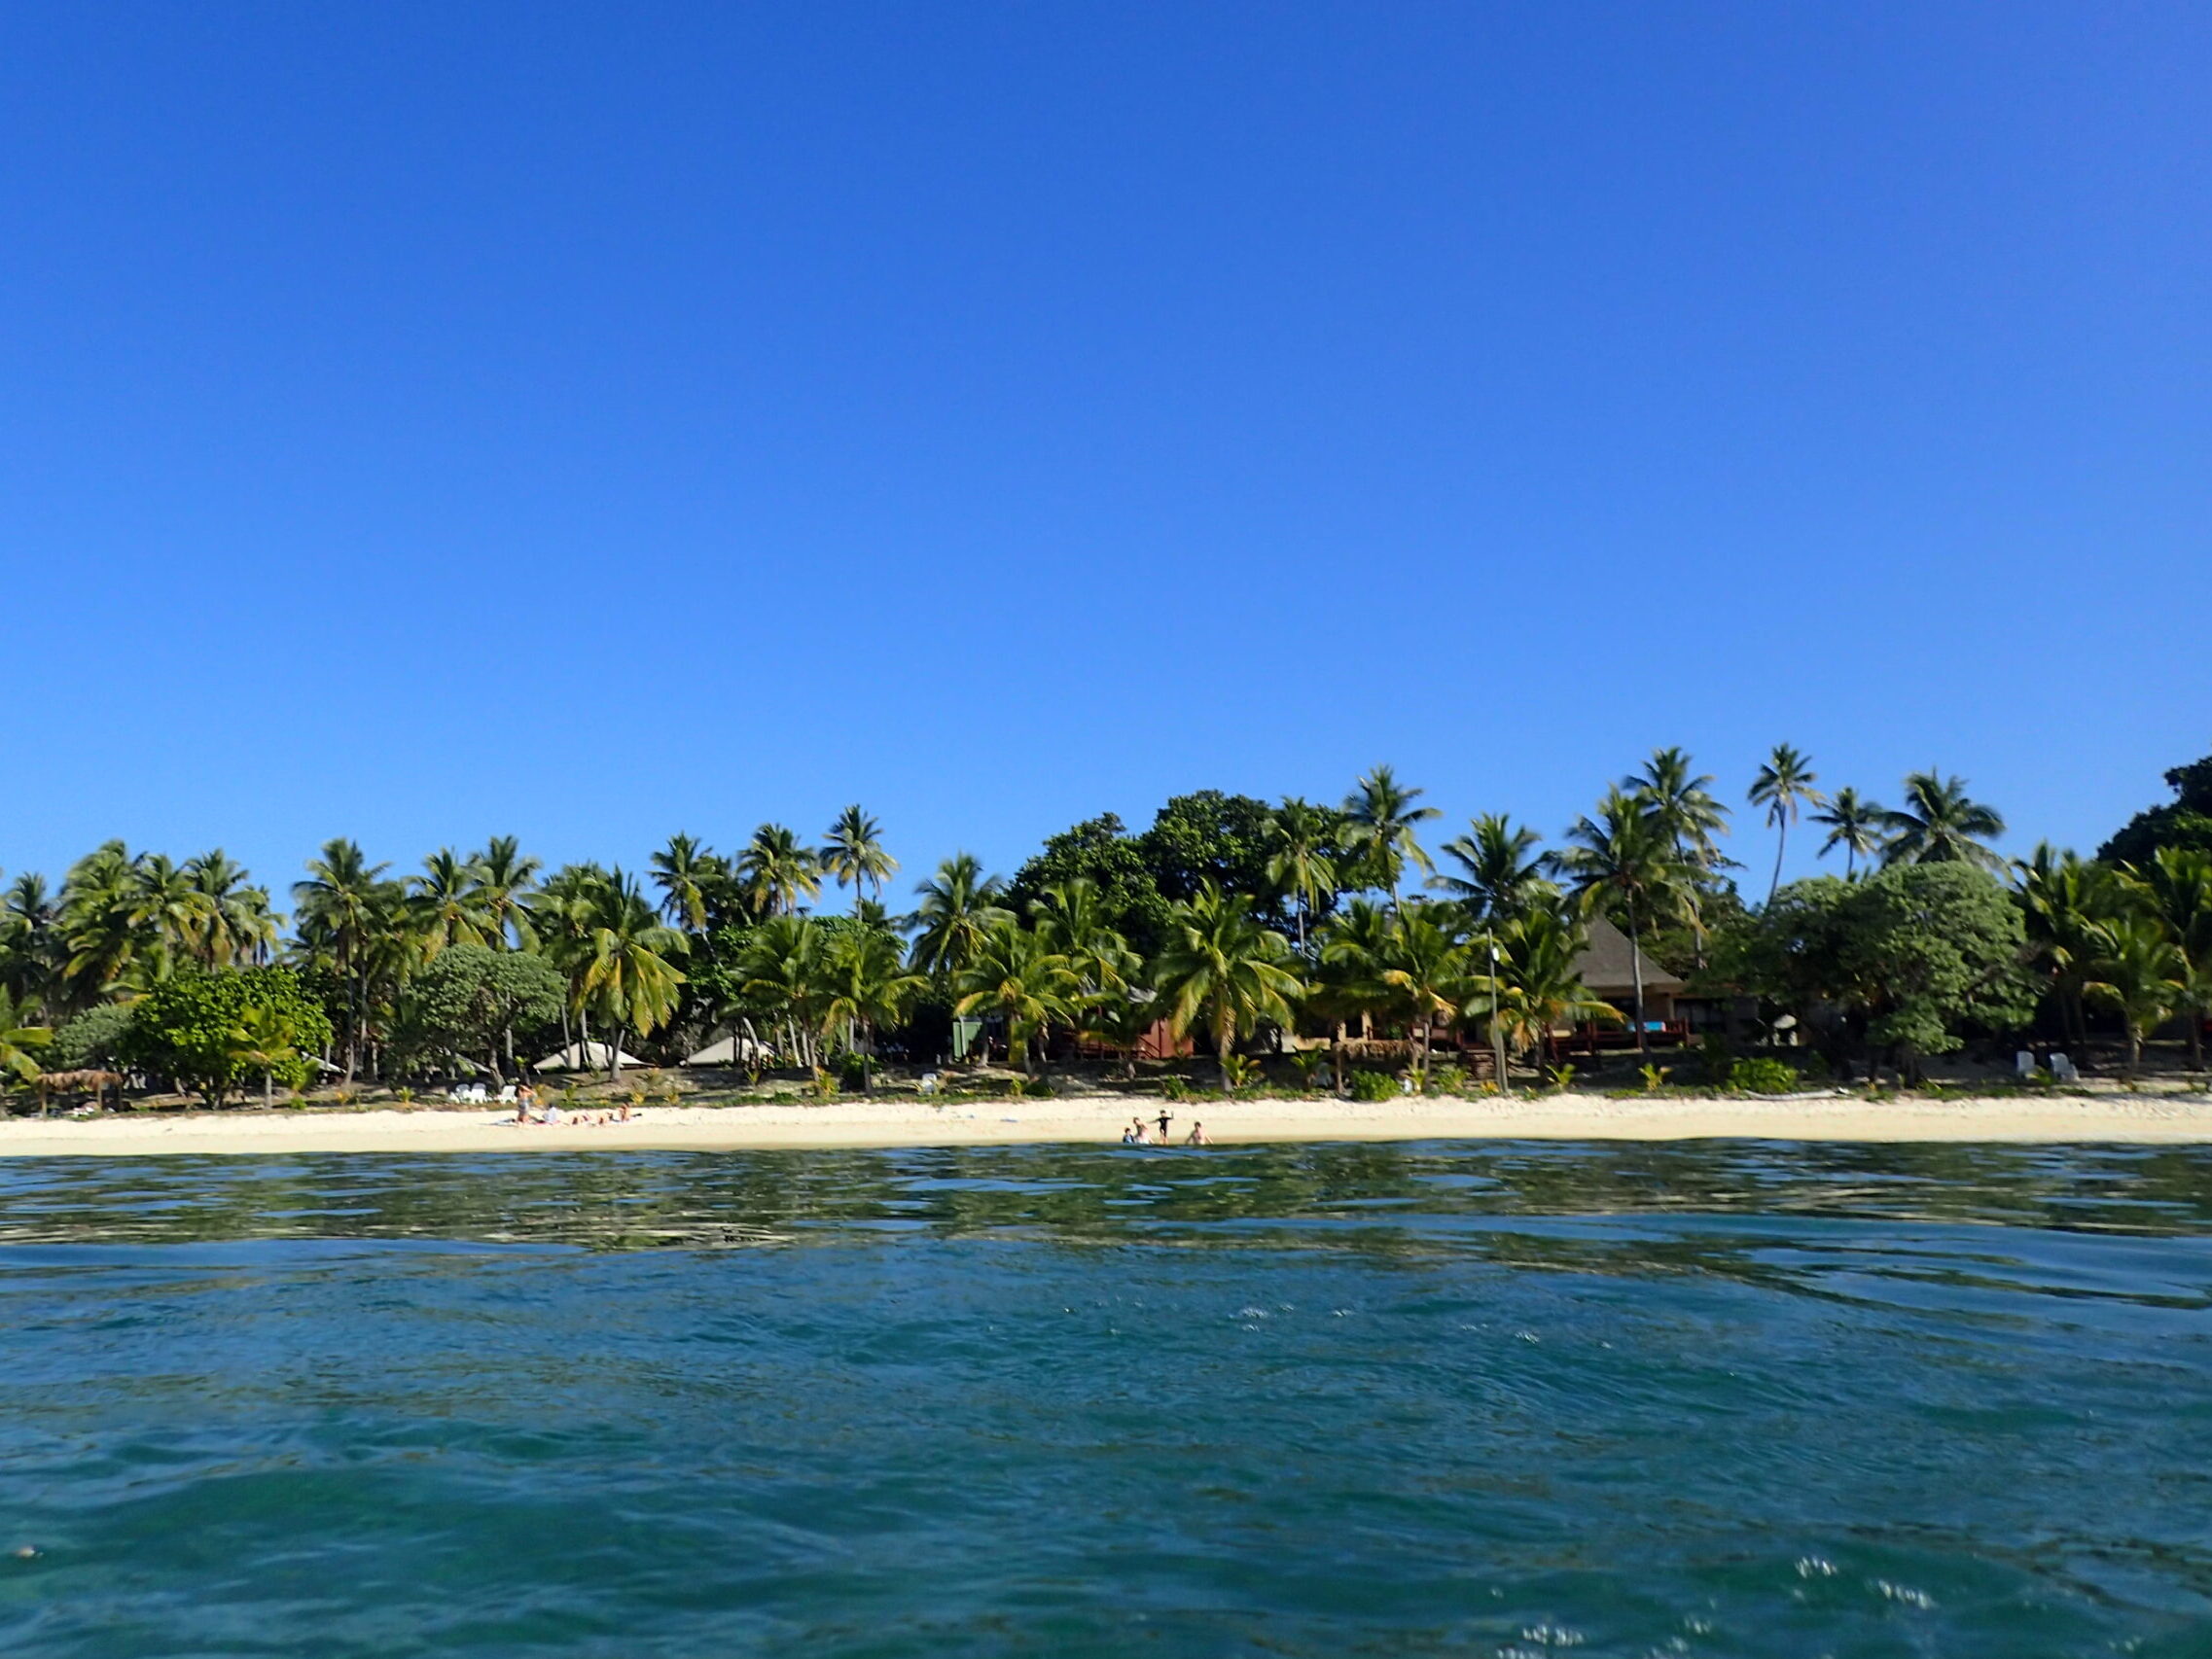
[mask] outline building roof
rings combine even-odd
[[[1590,917],[1587,943],[1576,964],[1586,987],[1600,997],[1633,996],[1634,969],[1629,941],[1621,930],[1601,915]],[[1656,993],[1678,996],[1685,988],[1685,982],[1670,974],[1646,950],[1641,966],[1646,996]]]

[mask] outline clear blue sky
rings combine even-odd
[[[880,814],[910,877],[958,845],[1009,869],[1047,832],[1109,808],[1141,825],[1167,794],[1203,787],[1333,797],[1384,758],[1452,816],[1504,808],[1552,834],[1657,743],[1685,743],[1734,798],[1777,739],[1809,749],[1823,780],[1891,796],[1907,768],[1957,770],[2031,842],[2095,843],[2212,740],[2212,11],[2179,5],[60,5],[22,0],[0,13],[0,538],[10,582],[11,781],[0,865],[50,871],[107,835],[183,855],[220,843],[281,889],[323,837],[348,832],[396,865],[509,830],[549,859],[642,860],[677,829],[727,847],[771,817],[815,834],[851,799]],[[1764,832],[1736,834],[1757,881]]]

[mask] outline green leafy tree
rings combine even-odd
[[[1769,901],[1778,889],[1789,826],[1797,821],[1803,806],[1825,806],[1827,798],[1816,787],[1816,776],[1808,758],[1789,744],[1777,744],[1762,765],[1747,794],[1751,805],[1766,807],[1766,824],[1777,830],[1777,853],[1770,881]]]
[[[218,1109],[246,1080],[260,1076],[298,1089],[312,1074],[306,1054],[327,1047],[334,1038],[328,1016],[288,967],[236,970],[187,970],[154,986],[136,1005],[130,1034],[131,1057],[147,1070],[165,1077]]]
[[[1969,798],[1964,780],[1954,775],[1946,779],[1930,770],[1909,774],[1905,781],[1905,806],[1884,812],[1882,821],[1888,835],[1882,854],[1884,865],[1919,864],[1965,863],[1987,871],[2003,868],[2003,859],[1983,843],[2005,833],[2004,819],[1993,809]]]
[[[2186,1028],[2192,1069],[2203,1069],[2202,1036],[2205,1019],[2212,1011],[2212,851],[2189,846],[2161,846],[2142,874],[2144,891],[2178,953],[2178,1010],[2187,1015]]]
[[[2177,798],[2140,811],[2098,851],[2099,861],[2148,868],[2160,849],[2171,846],[2212,852],[2212,755],[2164,772],[2164,780]]]
[[[1286,938],[1253,921],[1246,906],[1209,885],[1176,909],[1176,935],[1156,963],[1156,975],[1171,1029],[1179,1036],[1202,1023],[1212,1038],[1225,1087],[1232,1086],[1230,1062],[1237,1042],[1269,1022],[1288,1027],[1294,1019],[1293,1006],[1304,988]]]
[[[1209,882],[1226,892],[1248,897],[1257,917],[1266,922],[1279,916],[1278,888],[1268,873],[1276,816],[1267,803],[1251,796],[1209,790],[1173,797],[1159,811],[1152,826],[1136,839],[1137,851],[1160,895],[1171,903],[1192,898]]]
[[[117,1070],[131,1061],[130,1035],[135,1016],[133,1003],[102,1004],[73,1018],[55,1030],[45,1057],[49,1070]]]
[[[1041,852],[1023,864],[1004,895],[1005,908],[1023,916],[1049,887],[1079,879],[1090,882],[1099,894],[1105,921],[1142,954],[1152,955],[1167,933],[1172,909],[1134,836],[1126,835],[1122,820],[1111,812],[1074,826],[1047,840]]]
[[[482,1061],[497,1081],[504,1082],[513,1064],[516,1033],[536,1034],[557,1024],[569,982],[551,962],[536,954],[494,949],[485,944],[464,943],[444,950],[414,976],[408,987],[405,1029],[411,1047],[438,1055],[456,1054]]]

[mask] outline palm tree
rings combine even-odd
[[[2084,994],[2094,959],[2102,947],[2099,925],[2142,904],[2141,894],[2130,893],[2121,873],[2104,864],[2085,861],[2070,851],[2060,853],[2044,841],[2018,868],[2017,895],[2032,960],[2046,971],[2069,1040],[2086,1045],[2087,1040]]]
[[[1863,798],[1853,787],[1839,789],[1827,804],[1828,810],[1811,814],[1811,821],[1830,830],[1818,852],[1822,858],[1840,845],[1846,852],[1846,880],[1853,878],[1857,857],[1873,857],[1883,845],[1882,827],[1889,814],[1876,802]]]
[[[220,848],[186,861],[184,876],[200,900],[196,933],[191,941],[193,952],[204,966],[213,967],[266,963],[279,935],[280,918],[272,911],[267,890],[250,885],[250,871],[231,861]]]
[[[920,901],[910,923],[915,931],[910,955],[913,967],[940,978],[955,975],[972,960],[985,935],[997,925],[1014,918],[999,902],[1006,888],[1001,877],[984,875],[979,861],[963,851],[942,862],[935,874],[915,886]]]
[[[265,1004],[254,1004],[243,1009],[238,1025],[228,1034],[226,1044],[232,1071],[260,1071],[263,1082],[264,1110],[273,1108],[273,1075],[279,1070],[290,1071],[301,1058],[297,1044],[298,1031],[295,1019],[285,1011]]]
[[[2006,825],[1997,811],[1967,797],[1964,780],[1956,776],[1942,778],[1932,771],[1909,773],[1905,780],[1906,806],[1883,812],[1881,822],[1890,834],[1882,853],[1884,866],[1906,864],[1962,862],[1994,871],[2003,868],[2003,860],[1982,842],[2004,835]]]
[[[484,849],[471,856],[470,864],[476,875],[475,903],[488,924],[487,941],[493,948],[506,949],[511,943],[523,950],[535,948],[527,899],[543,867],[541,860],[521,854],[517,836],[492,836]]]
[[[1338,877],[1332,852],[1342,841],[1345,819],[1341,813],[1294,796],[1285,798],[1268,821],[1267,879],[1280,891],[1296,898],[1297,945],[1302,956],[1305,953],[1311,915],[1323,897],[1335,895]]]
[[[41,874],[26,872],[10,884],[0,902],[0,993],[19,1000],[28,999],[44,1009],[58,1004],[61,972],[66,957],[58,926],[59,912]]]
[[[820,861],[840,887],[850,884],[854,892],[854,913],[858,915],[864,882],[873,886],[879,902],[884,880],[897,871],[899,863],[884,850],[878,822],[856,803],[846,807],[831,827]]]
[[[1050,951],[1064,958],[1076,976],[1084,998],[1090,1004],[1124,997],[1143,965],[1123,935],[1104,922],[1102,890],[1089,879],[1079,877],[1047,885],[1030,908],[1035,928]]]
[[[1580,978],[1579,962],[1586,940],[1576,918],[1559,904],[1537,905],[1502,925],[1495,935],[1498,969],[1494,981],[1487,971],[1473,975],[1474,991],[1463,1009],[1467,1016],[1493,1018],[1516,1053],[1542,1047],[1552,1031],[1589,1021],[1618,1021],[1619,1011],[1590,993]]]
[[[765,824],[759,827],[735,863],[735,874],[751,907],[760,915],[777,915],[796,911],[802,899],[813,900],[819,895],[821,866],[818,853],[801,844],[793,830],[780,825]]]
[[[1022,929],[1009,916],[1000,920],[983,935],[967,964],[955,976],[955,1014],[965,1016],[980,1010],[999,1013],[1005,1021],[1009,1057],[1027,1075],[1032,1073],[1031,1054],[1032,1042],[1054,1023],[1076,1018],[1083,989],[1071,965],[1038,934]]]
[[[494,926],[482,902],[482,871],[448,847],[424,859],[424,873],[410,880],[410,908],[425,962],[446,947],[485,942]]]
[[[1728,810],[1709,791],[1714,780],[1710,775],[1695,773],[1692,758],[1680,747],[1656,749],[1643,770],[1624,781],[1623,790],[1640,799],[1673,848],[1679,863],[1703,875],[1728,865],[1713,836],[1728,832]]]
[[[896,940],[875,928],[845,929],[833,939],[823,961],[822,982],[825,994],[819,1016],[825,1037],[839,1027],[850,1029],[861,1063],[863,1094],[872,1091],[871,1061],[874,1036],[878,1026],[902,1020],[917,995],[928,986],[926,978],[906,969]]]
[[[1449,1024],[1476,991],[1470,980],[1470,957],[1467,948],[1427,918],[1417,913],[1401,917],[1381,966],[1379,981],[1394,997],[1408,1017],[1409,1029],[1415,1034],[1414,1077],[1425,1080],[1434,1027],[1440,1019]]]
[[[404,892],[399,883],[384,880],[385,864],[369,865],[359,846],[348,838],[326,841],[318,857],[307,864],[307,878],[293,885],[298,913],[296,925],[302,944],[309,956],[325,956],[345,992],[344,1076],[349,1084],[356,1075],[369,1003],[369,991],[373,971],[384,965]]]
[[[694,934],[705,933],[709,914],[708,892],[723,872],[722,862],[711,850],[687,833],[672,834],[664,850],[653,854],[650,861],[656,883],[662,891],[661,914],[672,924]]]
[[[1192,900],[1176,905],[1171,942],[1155,966],[1160,989],[1168,1006],[1167,1019],[1178,1037],[1202,1020],[1213,1038],[1225,1088],[1231,1086],[1229,1062],[1236,1042],[1265,1023],[1291,1024],[1293,1004],[1303,992],[1302,980],[1293,969],[1289,941],[1251,919],[1245,901],[1227,897],[1209,880]],[[1387,768],[1376,768],[1387,784]]]
[[[1309,1003],[1336,1024],[1335,1061],[1339,1092],[1343,1085],[1342,1070],[1348,1021],[1358,1019],[1364,1039],[1371,1035],[1374,1016],[1389,1011],[1394,995],[1380,977],[1393,950],[1398,918],[1384,906],[1357,897],[1328,922],[1319,952],[1321,971],[1309,992]]]
[[[1777,853],[1769,889],[1769,903],[1778,888],[1789,825],[1797,821],[1802,806],[1825,806],[1827,797],[1815,786],[1816,778],[1807,757],[1787,743],[1776,745],[1756,777],[1746,796],[1751,804],[1766,806],[1766,823],[1778,830]]]
[[[77,862],[65,875],[60,895],[57,925],[66,953],[60,971],[66,1004],[79,1008],[92,1005],[135,978],[141,958],[159,949],[159,936],[141,916],[138,904],[137,863],[122,840],[111,840]]]
[[[2126,913],[2097,925],[2098,952],[2091,962],[2084,991],[2088,1000],[2108,1006],[2120,1015],[2126,1035],[2127,1050],[2124,1077],[2132,1080],[2138,1069],[2143,1043],[2148,1035],[2174,1012],[2187,994],[2183,981],[2187,964],[2158,917]]]
[[[211,925],[212,907],[207,898],[196,888],[189,873],[163,854],[144,853],[134,863],[133,890],[129,901],[132,922],[143,931],[149,947],[139,956],[143,971],[152,979],[167,978],[177,959],[196,956],[196,946]]]
[[[2212,854],[2197,848],[2170,846],[2158,850],[2151,865],[2142,871],[2143,885],[2179,954],[2181,994],[2176,1006],[2185,1014],[2192,1070],[2203,1069],[2202,1036],[2206,1015],[2212,1012]]]
[[[1466,872],[1463,876],[1442,875],[1432,878],[1430,885],[1464,901],[1472,921],[1484,926],[1501,922],[1555,896],[1558,889],[1545,876],[1546,859],[1533,855],[1541,839],[1532,829],[1515,826],[1505,814],[1485,814],[1471,820],[1471,833],[1445,841],[1441,850]]]
[[[589,898],[585,920],[589,957],[578,989],[578,1000],[598,1009],[610,1027],[609,1082],[619,1080],[623,1041],[629,1031],[647,1037],[674,1014],[685,976],[670,960],[685,953],[685,936],[661,924],[635,881],[617,866]]]
[[[1378,764],[1358,782],[1356,792],[1347,797],[1344,808],[1352,845],[1361,855],[1372,883],[1389,890],[1393,911],[1399,907],[1399,884],[1405,865],[1409,862],[1425,873],[1433,872],[1433,864],[1416,837],[1415,825],[1441,816],[1437,808],[1412,805],[1425,791],[1399,785],[1389,764]]]
[[[23,1082],[36,1082],[42,1072],[36,1055],[52,1041],[53,1031],[38,1019],[36,1007],[28,998],[0,997],[0,1073]]]
[[[820,1005],[825,995],[824,932],[812,918],[783,914],[767,919],[749,931],[735,966],[740,997],[773,1027],[779,1022],[785,1027],[795,1063],[815,1065],[812,1043]]]
[[[1649,1047],[1643,982],[1642,928],[1667,902],[1676,901],[1691,877],[1662,818],[1640,800],[1615,787],[1601,800],[1595,817],[1585,816],[1567,830],[1567,839],[1575,844],[1554,855],[1554,862],[1589,911],[1618,903],[1624,914],[1634,985],[1634,1013],[1639,1052],[1648,1059]]]

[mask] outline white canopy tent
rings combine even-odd
[[[724,1038],[686,1057],[682,1062],[683,1066],[727,1067],[767,1063],[772,1058],[767,1045],[739,1033]]]
[[[593,1071],[608,1070],[616,1055],[610,1044],[595,1040],[588,1042],[573,1043],[554,1054],[535,1062],[532,1069],[541,1073]],[[624,1051],[620,1056],[621,1065],[641,1067],[647,1064]]]

